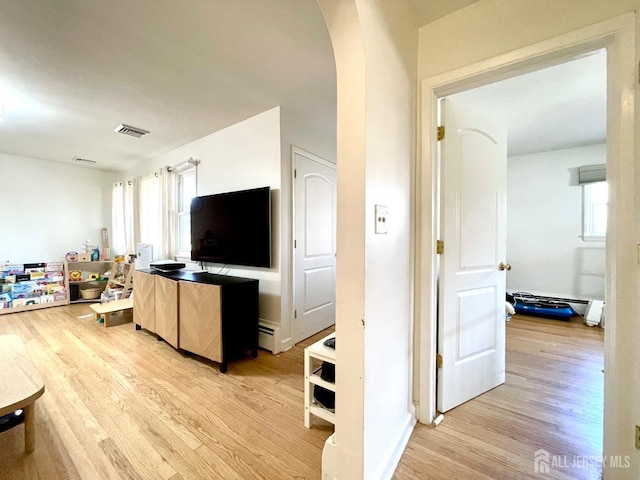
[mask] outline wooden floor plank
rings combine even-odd
[[[92,318],[77,318],[91,311],[83,304],[2,316],[0,334],[18,334],[46,383],[46,392],[36,404],[37,418],[36,452],[24,454],[22,426],[0,434],[0,478],[18,480],[228,479],[319,479],[323,444],[332,431],[332,425],[319,421],[309,430],[303,426],[303,348],[327,333],[320,334],[277,356],[261,351],[257,359],[244,358],[230,363],[227,374],[221,374],[217,365],[180,352],[129,324],[105,328]],[[446,479],[537,478],[533,470],[533,454],[539,447],[560,455],[600,455],[602,448],[602,330],[572,323],[514,317],[507,327],[507,383],[446,414],[444,422],[437,428],[417,425],[394,478],[399,480]],[[552,471],[548,479],[598,479],[598,471],[563,471]]]
[[[37,444],[35,453],[25,455],[21,426],[0,435],[0,467],[3,480],[70,479],[109,480],[148,479],[177,480],[181,479],[320,478],[321,455],[325,440],[332,432],[330,426],[306,430],[303,423],[303,347],[322,337],[316,336],[285,353],[275,355],[261,351],[257,359],[245,358],[230,362],[228,373],[220,374],[218,365],[182,354],[145,331],[137,331],[129,324],[105,328],[92,318],[77,318],[90,312],[84,304],[2,316],[0,334],[17,334],[40,371],[46,384],[45,394],[37,403]]]
[[[446,480],[454,478],[528,479],[541,478],[534,470],[534,453],[542,448],[552,455],[566,455],[570,467],[575,456],[600,458],[602,454],[603,388],[603,330],[597,327],[586,327],[577,317],[569,322],[515,315],[507,325],[506,383],[446,413],[443,422],[437,427],[417,424],[394,477],[398,480]],[[597,467],[585,468],[581,464],[575,468],[553,468],[544,478],[561,479],[600,479],[600,471]]]

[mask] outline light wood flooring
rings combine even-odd
[[[397,480],[506,479],[600,479],[600,470],[597,460],[602,456],[603,362],[603,330],[598,327],[586,327],[578,316],[569,322],[516,315],[507,324],[506,383],[446,413],[443,422],[437,427],[417,424],[394,477]],[[541,448],[556,456],[556,468],[550,468],[548,475],[536,474],[534,468],[534,455]]]
[[[322,337],[313,337],[288,352],[276,355],[261,350],[256,360],[249,359],[230,361],[227,374],[221,374],[217,365],[183,355],[145,331],[135,331],[132,323],[106,328],[96,323],[94,318],[76,318],[92,312],[85,304],[0,316],[0,334],[14,333],[20,336],[45,381],[46,392],[36,403],[36,450],[30,454],[24,454],[23,426],[0,434],[0,478],[4,480],[111,479],[115,480],[158,479],[183,480],[320,478],[322,447],[334,428],[329,424],[316,424],[311,430],[303,426],[303,347]]]
[[[0,316],[0,334],[13,333],[19,335],[44,378],[47,392],[36,403],[37,431],[35,452],[25,455],[22,426],[0,434],[0,476],[3,480],[118,479],[320,479],[321,450],[333,427],[321,423],[308,430],[303,425],[303,348],[329,332],[324,332],[277,356],[261,350],[256,361],[249,358],[230,362],[227,374],[220,374],[216,365],[183,355],[145,331],[135,331],[131,323],[106,329],[91,318],[76,318],[91,312],[85,304]],[[539,448],[568,456],[601,455],[602,407],[602,330],[573,323],[514,317],[507,327],[507,384],[449,412],[438,428],[418,424],[394,477],[398,480],[419,479],[535,479],[532,456]],[[596,469],[552,471],[544,478],[600,478]]]

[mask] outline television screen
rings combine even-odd
[[[264,267],[271,267],[270,190],[269,186],[255,189],[196,197],[191,202],[191,260],[224,264]]]

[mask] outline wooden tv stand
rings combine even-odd
[[[193,353],[219,363],[221,372],[226,372],[228,359],[250,350],[252,358],[257,357],[258,337],[258,280],[206,273],[195,273],[181,270],[166,272],[151,269],[134,272],[133,319],[137,331],[143,328],[154,333],[177,349]]]

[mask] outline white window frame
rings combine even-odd
[[[181,202],[185,179],[192,178],[195,183],[197,181],[196,174],[196,169],[193,165],[188,165],[183,168],[176,170],[176,219],[175,230],[176,234],[175,239],[175,246],[176,258],[183,261],[185,260],[189,261],[191,257],[191,253],[190,250],[184,251],[180,250],[181,239],[184,232],[181,231],[181,219],[186,216],[190,216],[190,205],[182,205]],[[195,185],[194,196],[197,195],[196,190],[198,185]]]
[[[603,205],[607,208],[607,202],[598,201],[592,190],[595,188],[600,188],[599,185],[606,185],[606,182],[594,182],[583,185],[583,207],[582,238],[584,241],[603,242],[606,240],[606,224],[604,231],[595,231],[596,225],[595,219],[596,209]]]

